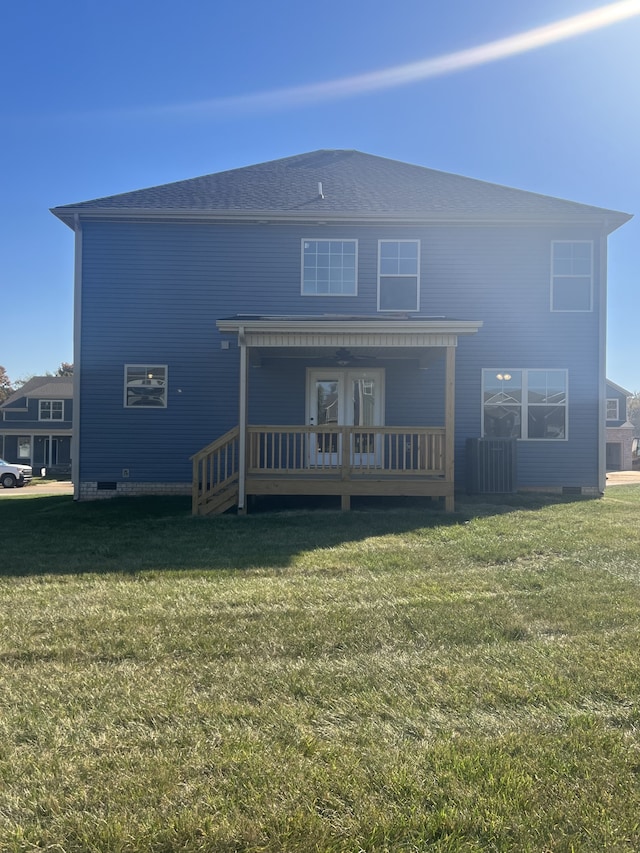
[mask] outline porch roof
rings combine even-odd
[[[215,323],[221,333],[237,335],[242,346],[266,348],[322,348],[326,347],[409,348],[442,347],[456,346],[458,336],[476,334],[483,322],[416,315],[389,316],[337,315],[237,315],[233,317],[220,319]]]

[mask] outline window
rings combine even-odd
[[[606,400],[606,417],[607,421],[614,421],[619,420],[619,402],[618,398],[612,399],[611,398]]]
[[[39,400],[39,420],[64,420],[64,404],[62,400]]]
[[[553,241],[552,249],[551,311],[592,311],[592,303],[593,245],[591,241]]]
[[[484,369],[483,374],[483,436],[489,438],[503,437],[536,440],[563,440],[567,438],[567,374],[565,370],[542,370]]]
[[[419,242],[415,240],[408,240],[396,241],[384,240],[379,242],[378,287],[378,311],[417,311],[419,307]]]
[[[125,407],[133,407],[137,408],[148,407],[167,407],[167,367],[154,365],[125,365],[125,398],[124,403]]]
[[[31,459],[31,437],[18,437],[17,441],[18,455],[18,459]]]
[[[342,296],[355,295],[357,291],[357,240],[303,240],[302,245],[302,294],[316,296]]]

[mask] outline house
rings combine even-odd
[[[38,376],[30,379],[0,405],[0,456],[11,462],[31,465],[36,472],[42,468],[64,471],[70,470],[73,408],[73,379],[66,377]]]
[[[632,470],[632,449],[634,434],[634,428],[627,418],[627,402],[632,393],[617,385],[608,379],[606,385],[606,471]]]
[[[605,324],[607,236],[631,217],[627,214],[514,189],[350,150],[321,150],[185,181],[54,208],[52,212],[75,232],[75,409],[73,475],[76,499],[133,494],[192,492],[195,513],[218,512],[235,505],[243,512],[253,495],[337,495],[346,510],[357,495],[424,495],[441,499],[452,510],[455,490],[465,487],[466,439],[517,443],[516,488],[599,495],[605,485]]]

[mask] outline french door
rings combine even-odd
[[[384,401],[384,369],[365,370],[332,368],[328,369],[309,369],[307,391],[307,416],[309,425],[326,426],[348,426],[363,427],[383,425]],[[342,434],[337,431],[312,433],[310,437],[308,457],[309,464],[313,466],[330,467],[342,464],[344,452],[349,453],[351,464],[358,466],[369,466],[379,464],[381,452],[380,443],[375,434],[364,431],[353,434],[347,448],[343,447]]]

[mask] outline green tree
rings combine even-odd
[[[627,410],[627,418],[634,426],[634,436],[640,437],[640,392],[636,392],[628,399]]]
[[[4,402],[13,392],[13,387],[11,382],[4,367],[0,365],[0,403]]]

